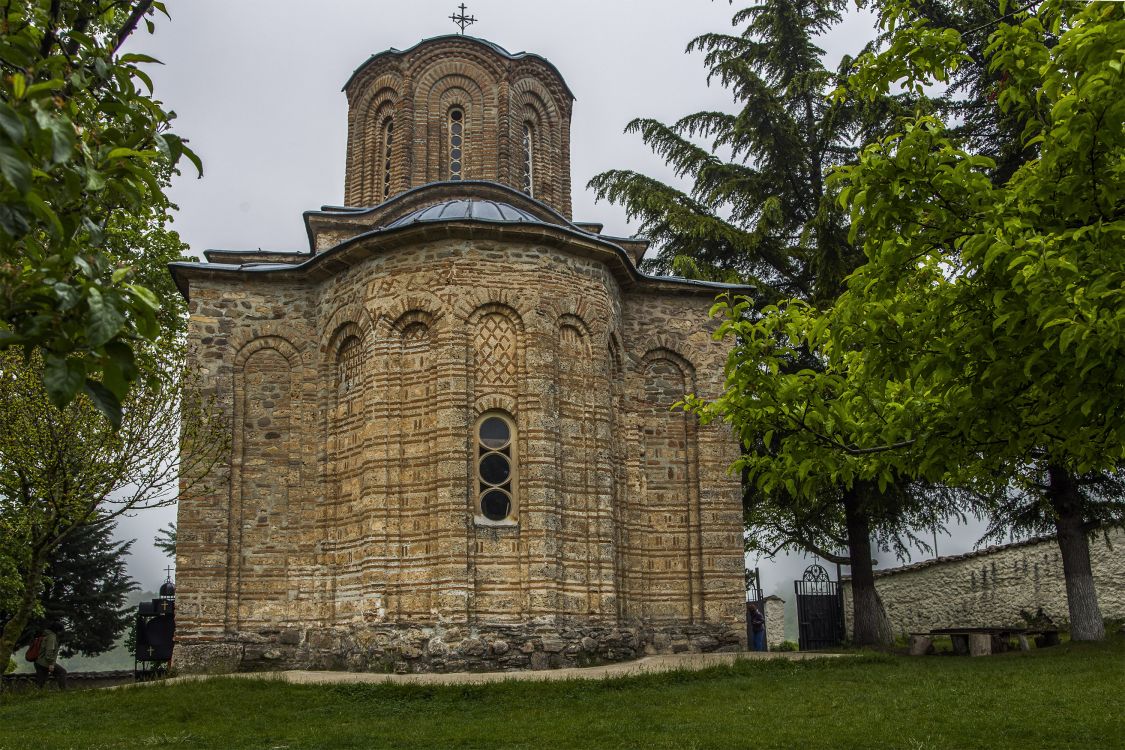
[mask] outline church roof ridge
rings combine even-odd
[[[500,45],[484,38],[462,34],[444,34],[426,38],[403,50],[392,47],[371,55],[355,69],[344,84],[341,90],[346,90],[360,73],[377,59],[387,56],[400,56],[408,54],[427,44],[441,41],[456,40],[462,40],[474,42],[487,47],[510,60],[534,59],[543,63],[556,75],[571,99],[577,99],[559,70],[551,61],[541,55],[524,51],[512,53]]]

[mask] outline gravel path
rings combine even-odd
[[[698,670],[710,667],[730,664],[740,660],[766,660],[773,659],[796,660],[815,658],[838,658],[843,654],[788,652],[740,652],[734,653],[679,654],[650,656],[634,661],[590,667],[533,671],[525,670],[509,672],[394,674],[362,672],[324,671],[285,671],[262,673],[242,673],[224,676],[252,679],[278,680],[295,684],[336,684],[377,683],[431,685],[482,684],[509,681],[547,681],[581,679],[602,679],[683,670]],[[212,678],[206,675],[189,675],[161,681],[166,684]]]

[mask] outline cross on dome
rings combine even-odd
[[[455,22],[460,28],[463,35],[466,27],[476,22],[478,20],[473,16],[466,16],[465,12],[467,8],[463,2],[459,7],[460,13],[451,15],[449,18]]]

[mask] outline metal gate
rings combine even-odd
[[[830,648],[840,645],[845,637],[842,595],[839,583],[830,580],[827,572],[821,565],[815,564],[807,567],[801,580],[795,582],[795,587],[799,632],[799,648],[803,651]]]

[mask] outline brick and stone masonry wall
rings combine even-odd
[[[947,627],[981,627],[1024,624],[1021,611],[1033,614],[1040,608],[1059,625],[1068,620],[1068,608],[1060,554],[1055,537],[1043,537],[959,556],[943,558],[876,573],[876,586],[896,635]],[[1100,533],[1091,539],[1090,552],[1095,585],[1102,614],[1104,618],[1125,619],[1125,531],[1119,529],[1109,532],[1109,546]],[[849,634],[852,627],[851,589],[849,580],[845,579],[844,589],[845,611]]]
[[[232,461],[216,468],[206,489],[180,500],[178,667],[185,670],[302,667],[429,670],[546,667],[631,658],[651,652],[732,650],[744,647],[741,520],[737,480],[726,473],[737,447],[723,425],[703,426],[670,405],[688,392],[713,396],[720,384],[726,345],[710,339],[709,293],[622,289],[601,263],[551,248],[511,243],[452,241],[422,244],[338,270],[329,283],[278,281],[263,277],[197,279],[191,289],[190,345],[208,386],[232,425]],[[518,506],[512,524],[488,525],[474,518],[472,424],[491,409],[512,415],[517,430]]]

